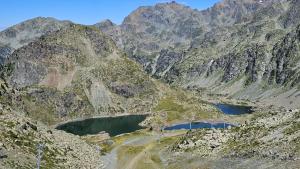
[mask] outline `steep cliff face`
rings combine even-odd
[[[7,58],[12,52],[12,48],[6,45],[0,43],[0,65],[2,65]]]
[[[300,60],[300,24],[296,29],[289,33],[279,42],[275,45],[272,51],[273,55],[271,59],[270,63],[265,73],[266,77],[267,77],[270,84],[276,83],[277,84],[282,84],[294,86],[298,87],[299,85],[299,78],[300,74],[299,70]]]
[[[297,0],[292,0],[288,1],[290,5],[287,8],[289,9],[285,11],[283,15],[281,15],[279,19],[281,21],[280,23],[285,27],[283,28],[288,28],[292,26],[299,24],[300,18],[299,19],[300,14],[299,10],[300,6],[300,2]]]
[[[69,21],[60,21],[53,18],[49,18],[37,17],[39,18],[34,18],[23,22],[19,24],[15,25],[0,32],[0,43],[1,48],[0,57],[2,61],[0,61],[0,64],[4,63],[3,62],[14,50],[19,48],[35,40],[41,36],[65,28],[67,28],[72,23]],[[4,50],[1,46],[6,46],[5,52],[1,51]]]
[[[291,85],[292,88],[295,84],[299,83],[294,81],[298,78],[299,52],[299,44],[297,32],[299,27],[292,31],[285,36],[279,41],[270,49],[265,45],[256,43],[249,46],[244,49],[240,52],[230,53],[214,60],[210,60],[209,63],[205,62],[204,64],[196,66],[191,68],[187,71],[191,78],[195,76],[196,71],[200,77],[204,73],[206,78],[212,74],[217,71],[224,71],[220,80],[223,82],[228,82],[232,80],[236,79],[240,76],[245,76],[247,80],[245,85],[253,83],[259,81],[264,80],[268,81],[268,85]],[[202,67],[202,70],[198,69]]]

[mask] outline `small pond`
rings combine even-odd
[[[228,123],[217,123],[201,122],[193,122],[190,124],[191,123],[187,123],[179,124],[175,125],[164,128],[164,130],[174,130],[187,129],[191,129],[189,128],[193,129],[208,128],[228,128],[230,126],[235,126],[235,125]]]
[[[235,105],[225,104],[217,103],[219,104],[215,104],[215,105],[219,110],[225,114],[230,115],[237,115],[248,114],[253,112],[252,107],[248,106],[243,106]]]
[[[144,128],[140,126],[139,127],[139,123],[145,120],[146,116],[147,115],[126,115],[128,116],[109,117],[95,118],[85,119],[87,120],[75,121],[69,122],[58,126],[57,128],[55,129],[67,131],[66,132],[81,136],[91,134],[97,134],[102,131],[108,132],[110,136],[114,136],[126,133],[128,133]]]

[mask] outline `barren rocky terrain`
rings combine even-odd
[[[206,10],[199,10],[180,4],[175,1],[140,7],[130,13],[119,26],[108,20],[90,25],[82,25],[50,18],[36,17],[0,31],[0,168],[6,169],[15,168],[35,168],[40,163],[41,168],[126,168],[130,169],[147,168],[269,168],[299,168],[300,164],[300,14],[300,0],[222,0]],[[148,114],[147,118],[140,124],[146,128],[130,133],[111,137],[103,131],[95,135],[79,136],[55,129],[59,124],[91,118],[114,117],[133,114]],[[193,121],[220,122],[235,124],[231,127],[219,129],[201,129],[165,131],[164,127]],[[226,115],[214,106],[218,103],[251,106],[255,112],[241,115]]]

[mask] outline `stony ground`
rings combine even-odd
[[[148,129],[144,129],[135,132],[122,135],[114,137],[101,141],[92,137],[85,137],[85,140],[90,143],[98,145],[101,147],[102,157],[101,159],[105,165],[107,169],[145,169],[143,168],[152,169],[156,169],[169,167],[165,164],[165,159],[162,155],[163,152],[167,151],[169,145],[173,144],[187,131],[174,131],[161,133],[156,131],[149,131]]]
[[[289,109],[270,108],[267,111],[266,108],[257,108],[255,113],[250,116],[238,118],[238,121],[247,120],[238,127],[223,129],[200,129],[191,131],[165,132],[163,134],[157,131],[152,131],[144,130],[111,138],[100,136],[88,136],[82,137],[76,136],[52,129],[36,121],[31,120],[21,113],[13,110],[9,107],[1,105],[0,118],[0,126],[1,130],[0,141],[0,163],[3,168],[35,168],[36,164],[37,144],[45,144],[41,165],[45,168],[151,168],[155,169],[160,168],[266,168],[297,168],[300,163],[300,147],[299,143],[300,111],[296,109],[287,110]]]
[[[170,159],[179,159],[180,162],[184,163],[188,160],[193,162],[193,165],[205,167],[205,164],[211,168],[225,168],[232,165],[230,168],[283,168],[297,168],[300,163],[300,111],[296,109],[292,110],[279,109],[267,111],[263,110],[258,111],[251,120],[247,121],[239,127],[223,130],[218,129],[208,130],[197,130],[189,132],[175,143],[170,149],[172,156]],[[197,159],[203,161],[203,163],[196,163]]]
[[[88,144],[76,136],[60,131],[49,128],[37,122],[25,117],[21,113],[13,111],[10,107],[0,105],[0,169],[7,169],[15,168],[22,169],[29,169],[36,168],[37,156],[36,158],[38,145],[43,145],[43,148],[41,160],[41,168],[49,169],[66,168],[68,169],[73,168],[87,168],[85,169],[93,168],[98,169],[104,168],[104,166],[100,159],[100,154],[95,147]]]

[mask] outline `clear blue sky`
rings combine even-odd
[[[70,20],[76,23],[87,24],[93,24],[105,19],[109,19],[118,24],[120,24],[127,15],[138,7],[143,6],[153,5],[160,2],[168,2],[168,0],[0,0],[1,7],[0,14],[0,29],[8,27],[28,19],[40,16],[47,17],[52,17],[65,20]],[[176,2],[184,4],[197,9],[205,9],[211,6],[219,0],[177,0]]]

